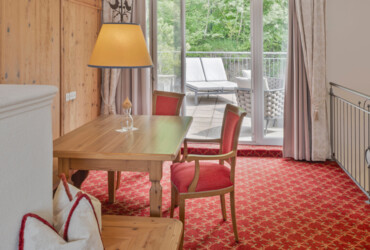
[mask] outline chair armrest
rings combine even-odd
[[[274,89],[264,90],[264,92],[283,92],[286,90],[284,88],[280,88],[278,89]]]
[[[184,151],[182,159],[181,158],[180,162],[185,162],[187,158],[188,154],[188,150],[187,145],[188,142],[194,142],[211,143],[215,142],[217,143],[221,143],[221,139],[220,138],[214,139],[199,139],[185,138],[184,143]]]
[[[228,159],[236,156],[236,152],[235,151],[231,151],[231,152],[225,154],[213,155],[197,155],[191,154],[187,156],[186,161],[190,162],[191,161],[211,160],[226,160]]]
[[[211,143],[215,142],[220,143],[221,141],[221,139],[220,138],[214,139],[203,139],[189,138],[185,138],[184,143],[191,142],[209,143]]]

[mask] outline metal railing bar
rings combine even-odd
[[[338,137],[339,133],[339,114],[338,116],[339,112],[339,100],[337,97],[336,99],[337,114],[336,119],[337,117],[336,125],[337,123],[337,137],[335,138],[340,138]],[[337,139],[336,152],[336,154],[339,150],[339,139]]]
[[[365,151],[363,151],[363,158],[362,156],[363,160],[363,186],[365,186],[366,181],[365,177],[366,169],[365,155]],[[365,128],[366,130],[366,126],[365,113],[363,113],[363,144],[365,148],[366,143],[365,138],[366,140],[365,134],[366,136]]]
[[[328,83],[332,86],[337,87],[337,88],[345,90],[349,92],[357,95],[367,99],[370,99],[370,96],[365,94],[352,89],[348,88],[332,82]]]
[[[346,106],[346,122],[347,120],[346,125],[346,145],[349,145],[349,131],[348,133],[349,125],[348,113],[348,108],[351,106],[347,105]],[[349,152],[348,146],[346,152],[346,157],[347,161],[346,162],[346,166],[349,166],[349,154],[348,150]]]
[[[368,114],[370,114],[370,111],[367,110],[355,104],[348,101],[341,97],[334,94],[332,95],[334,96],[338,99],[339,99],[344,102],[356,108],[357,109],[358,109]]]
[[[365,194],[370,200],[370,195],[359,183],[348,171],[340,162],[337,158],[334,158],[334,159],[341,168],[351,179]]]
[[[343,137],[344,131],[344,120],[343,113],[344,107],[344,103],[341,99],[341,111],[340,113],[341,117],[340,121],[341,119],[341,131],[340,135],[341,139],[341,151],[342,161],[343,163],[345,159],[343,158],[345,157],[343,153],[344,152],[343,148],[344,150],[344,140],[345,138]]]
[[[352,114],[353,108],[354,107],[350,106],[351,108],[351,174],[353,171],[353,146],[352,148],[353,144],[353,140],[352,138],[353,132],[352,127],[353,121],[352,117],[353,118]]]

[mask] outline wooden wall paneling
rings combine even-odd
[[[92,52],[100,28],[101,10],[101,6],[100,1],[90,0],[62,0],[61,33],[61,43],[62,47],[61,54],[61,66],[62,100],[62,134],[66,133],[92,120],[98,116],[100,112],[100,70],[87,67],[88,61]],[[65,99],[65,93],[76,91],[77,95],[77,99],[67,102]]]
[[[35,1],[23,0],[0,0],[0,49],[1,53],[0,60],[0,83],[15,84],[44,84],[57,86],[60,90],[60,34],[59,30],[60,24],[60,4],[59,0],[39,0]],[[54,139],[60,136],[60,98],[58,94],[53,101],[52,109],[53,137]]]

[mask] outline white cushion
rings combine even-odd
[[[204,74],[200,58],[186,58],[186,81],[189,82],[205,81],[206,80]]]
[[[202,91],[214,91],[219,90],[219,85],[215,84],[217,82],[187,82],[186,85],[193,90]]]
[[[23,217],[19,240],[19,249],[30,250],[63,249],[88,249],[97,250],[104,249],[101,237],[98,223],[95,212],[90,199],[86,194],[80,194],[74,198],[73,203],[68,215],[68,218],[62,228],[62,234],[58,234],[56,230],[46,221],[34,214],[27,214]]]
[[[237,81],[238,88],[247,89],[251,89],[251,78],[245,77],[236,77],[236,83]]]
[[[236,83],[228,81],[215,81],[211,82],[187,82],[187,87],[189,87],[194,90],[200,91],[208,91],[227,90],[233,90],[238,87]]]
[[[236,77],[237,86],[238,88],[247,89],[251,89],[251,78],[243,77]],[[263,90],[269,90],[268,80],[265,76],[263,79]]]
[[[224,90],[235,90],[237,88],[237,84],[235,82],[225,81],[219,81],[221,82],[216,82],[220,89],[221,87]]]
[[[251,78],[251,70],[242,70],[242,76],[246,78]]]
[[[68,214],[70,209],[73,204],[73,199],[80,193],[84,194],[84,192],[70,184],[67,181],[64,174],[60,175],[61,180],[55,193],[53,201],[53,224],[58,232],[67,219]],[[100,228],[100,231],[102,226],[101,219],[101,204],[99,200],[91,195],[87,194],[89,197],[96,213]]]
[[[206,80],[207,81],[227,81],[227,77],[223,63],[222,59],[220,58],[201,58],[202,63]]]

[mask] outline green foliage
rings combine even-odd
[[[250,7],[250,0],[186,0],[186,39],[189,51],[250,51],[251,47],[250,38],[251,34]],[[288,25],[288,0],[264,0],[263,6],[264,22],[264,51],[286,51],[286,45]]]
[[[251,23],[250,0],[186,0],[186,46],[188,51],[251,51]],[[181,45],[180,40],[181,36],[180,23],[180,0],[158,0],[158,46],[159,72],[162,74],[175,74],[179,73],[180,67],[180,51]],[[274,52],[287,51],[288,21],[288,0],[263,0],[264,44],[264,51],[269,52]]]

